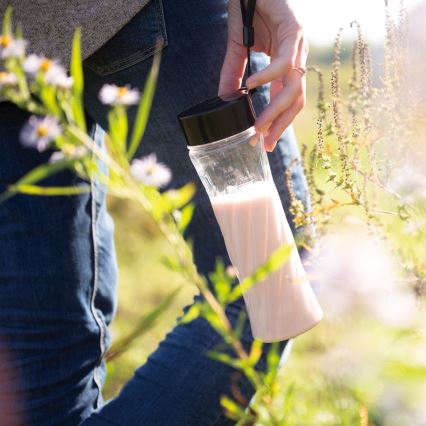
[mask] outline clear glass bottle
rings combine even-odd
[[[273,181],[262,137],[256,133],[254,127],[255,116],[249,93],[240,91],[225,98],[217,98],[207,101],[180,114],[179,118],[187,139],[190,157],[208,194],[223,235],[229,256],[240,281],[251,274],[268,259],[273,252],[283,245],[289,245],[293,248],[287,262],[264,280],[256,284],[243,294],[252,330],[253,336],[267,342],[284,340],[300,334],[316,325],[321,319],[323,314],[304,271],[278,192]]]

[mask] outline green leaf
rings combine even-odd
[[[186,230],[191,221],[195,207],[195,203],[190,203],[181,209],[181,214],[180,218],[178,222],[178,227],[179,231],[183,234]]]
[[[262,349],[263,345],[262,341],[256,339],[256,340],[253,341],[250,352],[248,360],[251,366],[255,366],[259,360],[262,354]]]
[[[115,341],[104,357],[108,362],[116,358],[126,352],[135,341],[137,339],[154,327],[156,323],[165,310],[167,310],[181,289],[181,287],[178,287],[164,299],[161,303],[140,319],[136,327],[127,335]]]
[[[177,272],[182,272],[182,268],[183,268],[182,264],[176,256],[175,256],[169,255],[171,256],[163,256],[161,259],[162,264],[171,270]]]
[[[220,258],[216,260],[215,270],[208,275],[213,284],[215,292],[215,295],[221,305],[227,305],[228,297],[231,292],[233,279],[227,275],[225,267],[223,260]]]
[[[21,187],[24,185],[30,185],[40,181],[56,173],[68,168],[72,168],[77,160],[64,159],[64,160],[49,164],[43,164],[35,168],[29,172],[20,179],[14,184],[9,187],[9,189],[0,195],[0,202],[3,202],[17,193],[16,188]]]
[[[207,351],[207,356],[219,362],[223,363],[232,367],[236,369],[241,369],[241,364],[239,359],[231,357],[231,356],[225,353],[213,351]]]
[[[271,385],[275,379],[278,372],[278,367],[281,359],[281,355],[279,350],[279,346],[278,342],[273,342],[270,346],[268,351],[266,360],[267,364],[267,368],[264,377],[264,382]]]
[[[84,84],[81,51],[81,29],[77,28],[74,34],[70,67],[70,72],[73,79],[71,106],[75,121],[78,127],[86,133],[86,125],[83,104],[83,92]]]
[[[15,185],[26,184],[31,184],[42,180],[56,173],[65,169],[70,168],[75,164],[76,160],[65,159],[57,162],[47,164],[43,164],[35,168],[25,175],[15,183]]]
[[[234,401],[228,397],[226,396],[222,396],[220,400],[221,406],[225,409],[227,417],[231,418],[233,420],[238,420],[242,418],[246,418],[247,414],[243,411],[245,410]]]
[[[281,358],[279,350],[279,346],[277,342],[273,342],[270,346],[267,356],[267,370],[275,370],[278,368],[279,364]]]
[[[2,33],[5,35],[11,35],[12,33],[12,14],[13,10],[11,6],[8,6],[5,11],[4,16],[3,14]]]
[[[244,293],[257,283],[265,279],[269,275],[278,270],[289,258],[291,251],[295,248],[291,245],[284,245],[279,248],[273,252],[266,262],[261,266],[255,270],[253,274],[246,278],[241,281],[239,286],[235,287],[230,296],[228,302],[230,303],[238,299]]]
[[[242,336],[247,316],[246,310],[241,310],[238,316],[236,324],[234,328],[234,333],[235,337],[241,340],[241,336]]]
[[[30,195],[47,196],[60,196],[75,195],[90,192],[90,185],[55,187],[46,187],[31,185],[21,184],[23,185],[12,185],[11,190],[15,193],[22,193]]]
[[[112,108],[109,112],[108,117],[109,128],[107,132],[110,138],[113,150],[119,155],[125,154],[126,144],[128,129],[128,122],[126,110],[122,105],[117,105]]]
[[[157,53],[154,58],[152,66],[144,87],[143,95],[139,104],[132,133],[130,140],[127,156],[129,160],[134,156],[141,141],[145,131],[151,107],[155,91],[159,71],[161,55]]]
[[[208,303],[202,313],[203,316],[210,324],[225,340],[230,338],[227,334],[227,330],[222,320],[216,312],[212,310]]]
[[[190,202],[194,195],[196,190],[195,184],[191,182],[178,189],[172,189],[162,194],[162,199],[164,203],[164,208],[168,213],[172,212],[177,209],[179,209],[183,206]]]
[[[180,320],[179,323],[181,324],[185,324],[190,322],[194,320],[199,317],[200,313],[200,308],[198,304],[193,304],[188,310],[185,314]]]
[[[44,104],[48,109],[50,113],[57,117],[60,117],[61,113],[61,112],[56,99],[56,89],[53,87],[44,85],[41,89],[39,94],[40,98]]]

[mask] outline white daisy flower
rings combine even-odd
[[[11,36],[7,34],[3,35],[0,35],[0,59],[3,59],[15,57],[19,57],[25,54],[26,41],[24,40],[15,39]]]
[[[140,98],[139,90],[133,88],[133,89],[128,86],[118,86],[110,84],[105,84],[101,89],[99,94],[99,98],[102,103],[108,105],[134,105],[138,103]]]
[[[12,73],[5,72],[0,71],[0,88],[7,86],[13,86],[17,84],[18,80],[16,75]]]
[[[157,161],[157,156],[153,153],[141,159],[135,159],[132,163],[130,169],[131,175],[137,180],[148,186],[163,187],[167,185],[171,180],[172,175],[171,170],[167,166],[162,163]]]
[[[56,118],[51,116],[41,117],[31,116],[27,123],[25,124],[20,133],[20,139],[23,146],[28,147],[35,148],[40,152],[46,150],[54,139],[62,133],[62,129]]]
[[[73,83],[73,79],[67,75],[66,69],[55,60],[53,60],[33,54],[31,54],[25,59],[23,67],[28,76],[33,77],[39,72],[43,73],[44,80],[47,84],[67,89],[71,87]]]

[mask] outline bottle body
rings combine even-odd
[[[293,337],[311,328],[321,320],[322,312],[306,276],[277,190],[273,181],[262,139],[252,127],[230,138],[204,145],[190,148],[190,157],[210,198],[214,212],[220,226],[231,261],[236,270],[240,281],[250,275],[269,258],[274,251],[283,245],[291,245],[292,249],[288,261],[264,280],[256,284],[243,294],[249,317],[253,336],[267,342],[283,340]]]

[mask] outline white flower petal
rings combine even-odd
[[[25,60],[23,66],[24,70],[28,75],[33,76],[37,73],[40,68],[43,58],[35,54],[30,54]]]
[[[157,158],[155,154],[151,154],[141,159],[136,159],[132,162],[131,167],[131,173],[134,178],[139,181],[146,185],[150,186],[159,187],[163,187],[167,185],[170,181],[172,177],[171,170],[167,166],[160,162],[157,162]]]
[[[232,278],[236,278],[238,274],[238,271],[236,267],[232,265],[228,265],[225,271],[228,276]]]
[[[58,87],[65,89],[70,89],[73,85],[74,81],[72,77],[70,77],[65,74],[61,75],[59,75],[54,79],[53,84]]]
[[[55,163],[64,159],[65,158],[65,154],[61,151],[55,151],[51,156],[49,160],[49,163]]]
[[[130,89],[122,95],[121,100],[122,104],[127,105],[134,105],[138,103],[140,98],[139,91],[135,89]]]
[[[12,73],[4,72],[0,71],[0,88],[6,86],[13,86],[17,84],[18,80],[17,76],[16,75]]]
[[[118,87],[114,85],[109,84],[105,84],[101,89],[99,94],[99,98],[101,102],[107,105],[112,105],[116,102],[117,96]]]
[[[67,84],[66,79],[67,81],[68,77],[65,68],[55,62],[53,62],[49,69],[45,72],[44,79],[47,84],[58,86],[59,84],[57,83],[63,83]]]

